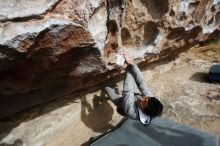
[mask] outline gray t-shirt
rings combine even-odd
[[[151,117],[147,115],[142,112],[141,113],[139,108],[138,110],[138,107],[136,103],[138,97],[138,96],[134,94],[133,88],[135,84],[136,83],[143,97],[144,96],[153,97],[152,93],[145,82],[144,78],[140,70],[137,66],[138,65],[132,64],[134,65],[129,65],[127,68],[126,75],[124,83],[123,91],[122,93],[124,98],[123,103],[123,105],[124,111],[127,117],[132,119],[139,120],[144,124],[149,124]],[[140,115],[139,113],[140,111]]]

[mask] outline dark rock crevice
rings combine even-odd
[[[155,40],[158,34],[159,34],[158,25],[157,23],[150,21],[149,21],[145,23],[144,28],[144,34],[143,38],[144,38],[143,42],[145,45],[149,45],[153,43]]]
[[[175,40],[184,39],[186,41],[190,39],[194,39],[198,37],[196,36],[200,35],[198,34],[202,32],[202,28],[199,26],[195,27],[193,29],[186,31],[185,28],[181,27],[170,29],[172,30],[168,33],[167,38],[171,40]]]
[[[19,53],[18,51],[13,49],[14,48],[9,48],[8,46],[0,45],[0,72],[7,69],[12,67],[16,65],[17,64],[21,63],[25,61],[26,55],[24,54]]]
[[[220,11],[215,14],[215,19],[217,24],[220,24]]]
[[[131,35],[129,31],[126,27],[123,27],[121,30],[121,36],[122,44],[125,45],[131,43],[129,42],[131,38]]]
[[[169,4],[168,0],[141,0],[142,4],[146,7],[149,14],[155,19],[160,19],[168,12],[168,8]]]
[[[188,8],[191,9],[196,9],[200,3],[200,1],[196,1],[194,2],[190,2]]]
[[[108,63],[109,61],[109,57],[112,53],[116,53],[118,51],[119,47],[119,41],[118,43],[121,27],[122,21],[122,17],[124,12],[124,8],[126,4],[126,0],[117,0],[111,1],[113,0],[107,0],[107,25],[108,33],[105,44],[104,52],[105,62]]]

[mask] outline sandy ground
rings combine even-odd
[[[87,146],[90,138],[95,137],[112,129],[124,118],[116,112],[115,107],[108,99],[107,101],[105,95],[100,89],[100,85],[92,89],[66,97],[66,98],[42,105],[24,112],[18,114],[8,119],[0,121],[0,140],[2,145],[6,144],[11,145],[39,146],[43,145],[48,146]],[[220,84],[208,83],[207,74],[211,65],[218,63],[220,63],[220,44],[215,44],[204,47],[198,47],[192,48],[188,51],[180,54],[180,55],[177,59],[167,62],[167,61],[145,67],[143,71],[146,80],[153,92],[155,96],[159,98],[164,104],[164,111],[162,116],[180,123],[218,135],[220,138]],[[119,89],[122,89],[122,78],[114,80]]]
[[[220,138],[220,84],[210,83],[208,79],[208,73],[211,65],[216,64],[220,64],[220,44],[216,45],[211,45],[203,47],[198,47],[192,48],[187,52],[181,54],[179,58],[167,64],[154,68],[153,74],[151,79],[150,79],[149,83],[156,96],[160,98],[164,103],[165,107],[165,111],[163,116],[176,122],[185,124],[191,127],[197,128],[208,132],[217,134]]]

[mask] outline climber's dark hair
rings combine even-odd
[[[144,113],[153,117],[160,116],[162,114],[163,106],[161,102],[156,98],[154,97],[150,97],[148,100],[148,108],[147,106],[144,110]]]

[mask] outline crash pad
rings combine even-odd
[[[153,119],[150,125],[146,126],[142,125],[139,121],[128,119],[119,127],[111,132],[107,134],[106,134],[100,138],[94,140],[90,145],[91,146],[218,146],[218,138],[216,135],[201,131],[202,130],[195,129],[185,125],[179,124],[173,121],[168,120],[164,118],[159,117],[154,119]]]

